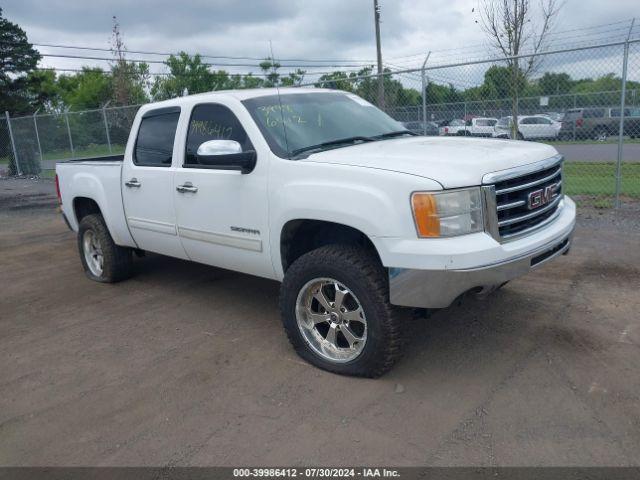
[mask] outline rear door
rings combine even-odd
[[[179,165],[176,171],[172,195],[175,200],[178,231],[183,245],[190,259],[202,263],[271,278],[275,276],[269,252],[267,177],[268,164],[265,152],[258,151],[256,167],[246,175],[238,171],[199,163],[196,153],[200,145],[206,141],[220,139],[237,141],[241,146],[243,152],[254,150],[254,144],[236,114],[244,115],[245,121],[251,122],[248,112],[237,106],[237,113],[224,104],[208,102],[194,105],[186,130],[186,145],[181,148]]]
[[[148,110],[141,118],[134,147],[130,157],[125,157],[122,174],[122,193],[126,219],[131,233],[139,248],[179,258],[187,258],[177,233],[173,197],[173,172],[172,164],[176,131],[180,114],[179,106]]]

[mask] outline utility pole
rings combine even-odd
[[[374,8],[375,28],[377,55],[377,70],[378,76],[377,80],[378,84],[378,107],[384,111],[385,105],[384,85],[382,57],[381,49],[380,30],[380,7],[377,0],[373,0]]]

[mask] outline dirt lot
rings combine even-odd
[[[23,209],[4,200],[0,214],[0,465],[446,465],[640,465],[640,298],[640,233],[634,214],[613,215],[592,211],[582,215],[571,254],[509,285],[485,301],[473,299],[406,326],[411,340],[404,359],[391,373],[379,380],[352,379],[324,373],[298,360],[281,330],[277,306],[278,283],[157,256],[137,260],[137,276],[116,286],[91,283],[81,272],[74,239],[52,207]]]

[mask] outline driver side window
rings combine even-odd
[[[202,104],[194,107],[190,118],[186,144],[185,161],[185,165],[197,165],[199,164],[196,154],[199,146],[203,143],[210,140],[233,140],[238,142],[241,146],[243,152],[254,149],[243,127],[237,118],[230,109],[225,106],[218,104]]]

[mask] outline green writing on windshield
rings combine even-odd
[[[267,127],[272,128],[278,127],[279,125],[286,124],[294,124],[303,125],[308,123],[307,119],[295,111],[292,105],[288,104],[277,104],[273,105],[267,105],[258,107],[258,111],[262,114],[265,123]],[[321,118],[318,113],[318,125],[321,126]]]

